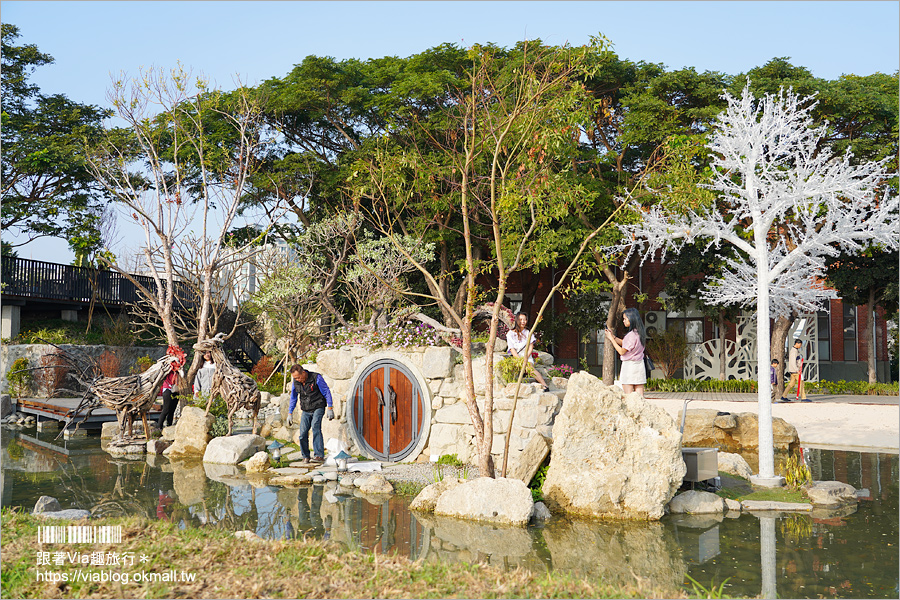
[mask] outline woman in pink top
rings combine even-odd
[[[620,382],[626,394],[637,391],[643,396],[646,374],[644,364],[644,349],[646,341],[646,332],[638,311],[634,307],[624,310],[623,317],[623,323],[627,331],[625,338],[617,338],[609,328],[605,329],[605,334],[621,357],[622,363],[620,374]]]

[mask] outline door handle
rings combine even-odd
[[[395,423],[397,419],[397,403],[396,401],[397,395],[395,391],[392,386],[388,386],[389,396],[389,406],[391,421],[393,423]]]
[[[373,386],[375,390],[378,401],[378,406],[379,420],[383,425],[383,414],[385,403],[384,396],[380,388]]]

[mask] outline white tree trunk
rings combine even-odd
[[[774,478],[774,443],[772,419],[771,386],[769,373],[770,363],[770,329],[769,306],[768,267],[766,252],[767,245],[764,237],[767,231],[756,231],[755,237],[764,239],[757,241],[757,281],[758,291],[757,316],[758,405],[759,409],[758,430],[759,456],[759,477]]]

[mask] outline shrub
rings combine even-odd
[[[150,355],[146,355],[137,358],[134,364],[131,369],[131,374],[139,374],[147,371],[155,362],[148,356]]]
[[[563,377],[568,378],[573,374],[574,370],[571,366],[564,364],[555,365],[548,371],[549,377]]]
[[[650,336],[647,341],[647,352],[656,365],[663,371],[666,379],[671,378],[678,369],[682,368],[689,352],[688,345],[683,335],[675,330],[668,330],[660,334],[655,334]]]
[[[121,361],[119,357],[113,353],[107,350],[100,355],[97,360],[97,365],[104,377],[118,377],[121,371]]]
[[[13,362],[6,376],[9,386],[9,394],[17,398],[23,398],[28,392],[31,386],[33,379],[31,371],[24,370],[30,367],[28,359],[24,357],[20,357]]]
[[[812,481],[811,472],[803,459],[801,454],[790,454],[785,460],[782,466],[783,474],[787,485],[796,489]]]
[[[516,382],[524,359],[520,357],[507,356],[498,362],[496,366],[500,373],[501,378],[506,384]],[[529,377],[534,375],[533,366],[528,362],[525,372],[525,376]]]
[[[456,467],[464,466],[464,463],[460,460],[458,458],[457,454],[446,454],[440,456],[436,463],[438,465],[448,465]]]
[[[58,355],[54,352],[44,354],[41,358],[39,365],[41,368],[37,370],[35,378],[40,388],[45,391],[48,397],[53,397],[63,386],[70,369],[69,365]]]
[[[542,488],[547,472],[549,469],[549,455],[544,463],[540,466],[532,479],[529,483],[528,486],[532,494],[533,502],[543,501]]]
[[[119,315],[101,326],[103,343],[107,345],[116,346],[130,346],[134,344],[134,337],[129,320],[126,314],[120,313]]]
[[[647,382],[645,389],[649,391],[674,392],[720,392],[743,393],[755,393],[758,389],[757,382],[752,380],[712,380],[652,379]]]
[[[262,384],[268,380],[274,371],[275,367],[275,361],[271,356],[265,355],[254,365],[251,371],[251,375],[255,378],[258,384]]]

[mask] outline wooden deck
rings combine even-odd
[[[24,413],[35,415],[38,421],[54,420],[60,422],[65,421],[66,414],[77,407],[80,402],[80,398],[27,398],[18,400],[14,410]],[[81,427],[91,429],[100,428],[104,422],[117,421],[115,412],[102,406],[94,410],[86,422],[82,423]],[[147,419],[156,420],[161,410],[161,404],[157,403],[152,406]],[[83,411],[78,419],[84,415]]]

